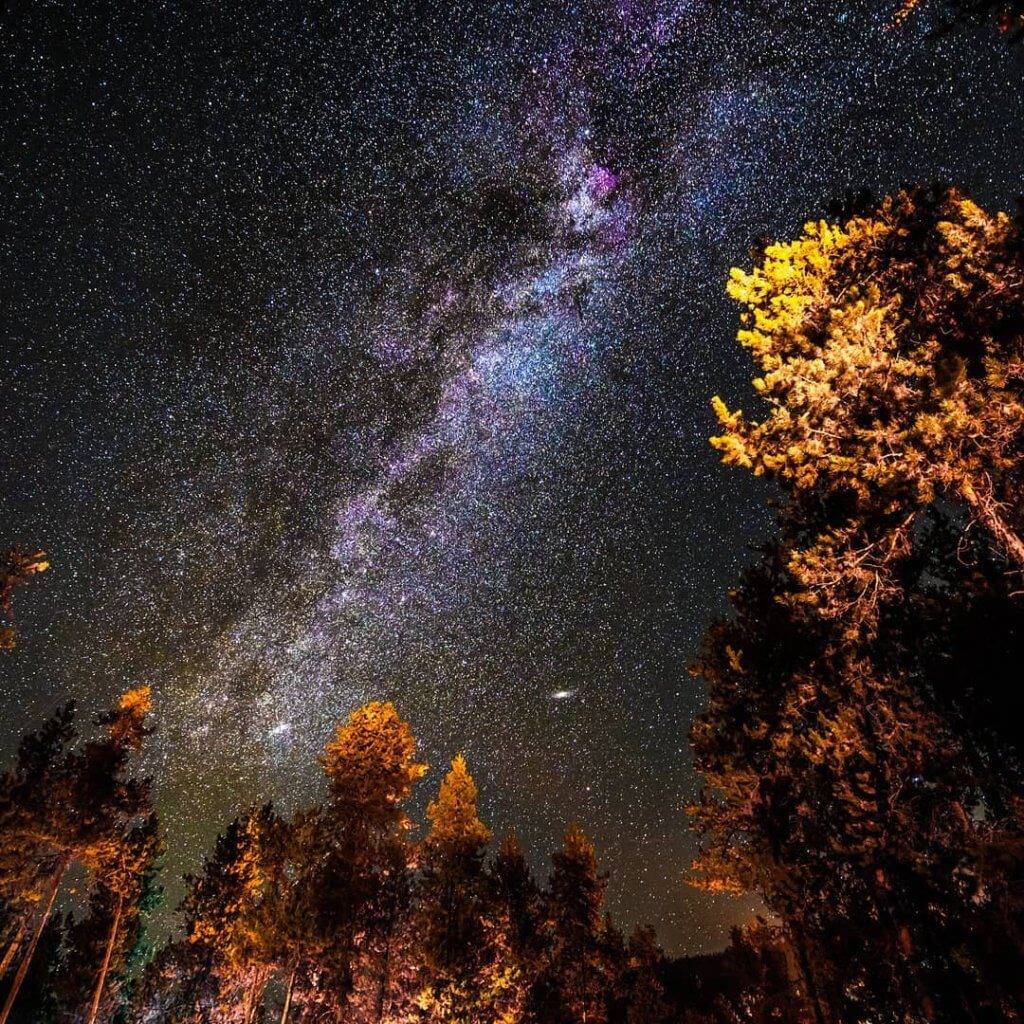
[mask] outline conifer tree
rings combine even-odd
[[[195,1024],[213,1021],[249,1024],[256,1019],[266,984],[274,968],[259,926],[260,905],[270,886],[272,852],[277,845],[274,837],[282,823],[269,804],[247,812],[229,824],[198,875],[186,877],[187,891],[179,910],[182,938],[168,945],[149,964],[134,999],[134,1011],[140,1020]]]
[[[190,937],[193,942],[210,946],[214,952],[213,960],[220,982],[221,1010],[240,1004],[242,1024],[249,1024],[256,1019],[266,983],[280,965],[278,937],[268,928],[268,902],[275,903],[281,876],[281,833],[285,825],[268,805],[244,815],[239,827],[232,829],[233,842],[226,843],[222,851],[229,859],[215,866],[205,879],[210,882],[209,901],[199,908]]]
[[[489,982],[501,983],[508,980],[494,964],[494,957],[501,949],[501,938],[496,932],[493,910],[488,904],[483,860],[491,833],[477,815],[477,789],[461,753],[455,757],[441,785],[437,798],[428,805],[427,814],[431,826],[423,851],[420,893],[420,927],[426,984],[419,999],[430,1020],[447,1021],[497,1019],[496,1005],[508,992],[494,989]]]
[[[730,292],[748,307],[748,326],[740,335],[763,371],[756,384],[768,403],[764,420],[755,424],[715,403],[725,432],[713,440],[727,462],[772,475],[785,489],[781,538],[732,596],[734,616],[711,627],[697,671],[710,683],[710,707],[693,729],[694,756],[709,788],[693,811],[706,842],[695,869],[702,884],[731,891],[757,889],[782,920],[816,1024],[907,1014],[926,1020],[957,1020],[979,1008],[1005,1015],[1024,995],[1012,974],[993,966],[1020,953],[1020,919],[997,891],[976,888],[989,843],[1014,845],[1022,834],[1013,796],[1021,791],[1021,746],[998,722],[1024,649],[1024,616],[1015,594],[1021,512],[1022,269],[1018,230],[1006,217],[990,217],[954,193],[900,195],[842,226],[810,224],[798,242],[768,247],[753,274],[734,273]],[[1012,858],[1004,864],[1006,885],[1022,875]]]
[[[97,873],[101,879],[91,892],[88,915],[68,929],[65,942],[67,953],[61,965],[60,989],[68,1020],[95,1024],[99,1020],[110,1020],[116,1005],[128,954],[138,940],[144,900],[151,891],[156,861],[162,849],[156,816],[151,814],[133,827],[119,841],[112,853],[115,862]]]
[[[135,820],[149,810],[149,783],[126,776],[129,758],[138,749],[149,730],[144,721],[152,707],[148,686],[125,692],[115,709],[98,720],[106,728],[104,736],[87,742],[82,750],[69,752],[58,769],[46,777],[46,791],[37,791],[36,798],[11,811],[8,842],[30,842],[46,867],[39,872],[48,879],[33,931],[0,1011],[0,1024],[6,1023],[33,958],[38,940],[54,906],[60,885],[70,865],[77,861],[94,877],[101,878],[111,870],[114,852]]]
[[[54,854],[46,827],[39,828],[39,822],[54,824],[53,818],[56,813],[66,814],[72,788],[66,769],[67,748],[75,739],[74,706],[69,703],[56,712],[39,730],[24,737],[19,747],[16,764],[0,781],[0,895],[3,899],[5,948],[0,966],[1,977],[15,961],[30,930],[32,918],[41,916],[60,857]]]
[[[319,894],[316,926],[322,951],[317,964],[318,982],[304,993],[304,1001],[326,1001],[337,1010],[350,995],[354,967],[372,957],[371,945],[381,942],[379,923],[383,915],[393,928],[394,912],[390,908],[401,889],[408,856],[406,835],[410,824],[401,806],[427,767],[415,761],[415,742],[408,724],[401,719],[391,702],[372,702],[352,713],[337,729],[321,759],[328,787],[328,798],[318,817],[319,863],[313,882]],[[390,967],[382,972],[380,1003],[386,1002]]]
[[[537,962],[543,943],[542,931],[543,911],[540,889],[528,864],[516,833],[510,829],[506,834],[488,871],[494,901],[501,907],[509,922],[511,947],[516,960],[525,968]]]
[[[626,1024],[661,1024],[670,1019],[671,1009],[667,1001],[662,975],[666,958],[659,946],[653,929],[649,927],[638,927],[630,938],[628,948],[628,963],[624,985],[627,995]]]
[[[529,1014],[531,1020],[548,1024],[602,1024],[607,1018],[610,982],[603,955],[604,923],[602,915],[606,879],[598,870],[594,846],[575,822],[566,832],[561,849],[552,855],[552,870],[545,898],[546,930],[546,953],[544,963],[531,995]]]
[[[871,625],[877,600],[893,592],[892,563],[907,554],[919,515],[940,500],[958,505],[1018,573],[1024,566],[1021,445],[1024,438],[1024,267],[1019,227],[1005,214],[990,215],[954,191],[902,193],[842,225],[810,222],[796,242],[769,245],[752,273],[733,270],[728,292],[747,309],[739,339],[751,352],[761,372],[754,382],[768,412],[755,422],[713,400],[723,433],[711,440],[726,462],[774,477],[800,501],[827,503],[825,522],[801,521],[805,538],[791,547],[788,567],[804,585],[803,598],[828,614]]]
[[[11,651],[16,645],[16,634],[13,616],[13,596],[16,589],[30,581],[33,577],[47,570],[50,564],[42,550],[27,555],[17,548],[7,551],[5,563],[0,568],[0,651]]]

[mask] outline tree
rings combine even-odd
[[[13,616],[13,596],[16,589],[30,581],[33,577],[47,570],[50,566],[42,549],[31,554],[25,554],[18,547],[8,551],[5,564],[0,567],[0,651],[10,651],[16,647],[16,634]]]
[[[839,615],[866,614],[891,581],[888,563],[906,553],[918,515],[940,499],[963,507],[974,525],[986,532],[1016,572],[1023,569],[1021,447],[1024,428],[1024,259],[1019,228],[1004,214],[990,215],[953,190],[930,195],[919,191],[884,200],[873,212],[842,224],[808,223],[798,241],[768,245],[753,272],[733,270],[728,291],[746,310],[739,341],[750,350],[762,374],[753,383],[768,410],[760,421],[749,421],[714,398],[722,433],[711,440],[726,463],[771,476],[798,498],[831,503],[833,520],[791,551],[789,569],[806,584],[804,596]]]
[[[39,940],[52,911],[62,881],[71,863],[78,861],[92,877],[111,875],[116,851],[134,822],[149,811],[149,782],[126,776],[130,756],[140,747],[149,730],[145,722],[152,705],[148,686],[125,692],[115,708],[97,721],[106,727],[103,737],[89,741],[80,751],[70,751],[56,764],[55,757],[69,739],[70,719],[59,716],[40,738],[30,741],[32,770],[13,778],[4,803],[2,844],[5,849],[25,851],[31,874],[46,881],[32,933],[0,1011],[0,1024],[6,1023],[32,961]]]
[[[509,971],[500,925],[489,902],[483,861],[491,833],[477,815],[477,789],[462,755],[458,754],[441,784],[437,799],[428,805],[427,814],[431,827],[425,843],[421,867],[422,875],[419,892],[424,984],[419,1000],[429,1019],[440,1021],[498,1020],[502,1005],[514,983]]]
[[[627,996],[626,1024],[660,1024],[670,1019],[671,1009],[666,999],[665,985],[662,979],[666,958],[658,944],[654,930],[649,927],[638,927],[630,938],[627,953],[628,957],[625,984]]]
[[[531,995],[529,1010],[530,1019],[551,1024],[600,1024],[607,1019],[607,1005],[610,985],[602,950],[605,926],[602,914],[606,877],[599,874],[594,847],[578,825],[573,823],[565,834],[562,847],[552,855],[552,870],[545,897],[546,955]]]
[[[37,908],[46,900],[56,863],[46,829],[36,827],[57,809],[54,804],[70,798],[70,783],[66,771],[67,748],[75,740],[74,707],[69,703],[56,712],[39,730],[24,737],[19,747],[15,767],[6,773],[0,783],[0,895],[3,899],[5,948],[0,969],[0,975],[5,974],[15,960]]]
[[[994,889],[978,888],[990,842],[1017,850],[1022,834],[1020,739],[1000,724],[1024,648],[1024,610],[1017,594],[1021,490],[1022,274],[1018,230],[1005,216],[990,217],[954,193],[901,195],[842,225],[809,224],[798,242],[768,246],[753,273],[734,272],[729,291],[748,308],[740,341],[751,349],[762,374],[754,383],[768,404],[765,417],[752,423],[715,401],[723,433],[712,440],[728,463],[772,476],[783,488],[780,537],[732,595],[733,617],[711,626],[696,670],[709,684],[709,707],[692,728],[695,761],[708,787],[692,811],[705,843],[694,869],[698,884],[729,891],[758,890],[783,921],[804,991],[817,1021],[875,1019],[898,1012],[929,1020],[969,1020],[980,1008],[1013,1020],[1024,994],[1014,972],[994,966],[1020,956],[1021,918],[1008,893],[1021,880],[1020,862],[1011,854]]]
[[[392,936],[410,854],[406,837],[410,824],[401,806],[427,767],[415,760],[415,742],[410,728],[390,702],[372,702],[352,713],[337,729],[320,760],[328,785],[328,799],[316,818],[320,858],[313,880],[318,896],[316,925],[321,951],[317,963],[317,983],[306,988],[303,1001],[326,1000],[327,1009],[339,1009],[351,993],[353,969],[376,959],[373,946],[381,946],[382,959],[378,1003],[382,1010],[389,996]]]
[[[68,1020],[94,1024],[98,1019],[111,1019],[129,954],[138,940],[145,903],[152,891],[156,862],[162,850],[156,815],[151,813],[124,835],[112,854],[114,862],[102,870],[90,896],[88,915],[68,928],[65,943],[67,953],[61,966],[59,987]]]
[[[187,890],[179,910],[182,937],[168,944],[148,965],[133,1001],[138,1020],[196,1024],[212,1021],[250,1023],[255,1020],[267,981],[276,966],[262,929],[261,904],[271,890],[281,821],[270,804],[249,810],[231,822],[217,840],[213,853],[206,859],[199,875],[186,877]]]
[[[489,877],[493,900],[497,902],[509,923],[511,948],[516,959],[524,971],[537,962],[543,943],[542,929],[543,913],[540,890],[525,857],[520,843],[514,831],[509,830],[502,842],[489,869]]]

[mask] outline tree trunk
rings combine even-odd
[[[255,982],[251,980],[246,987],[243,1003],[243,1024],[250,1024],[252,1016],[253,991]]]
[[[0,1013],[0,1024],[6,1024],[12,1008],[35,953],[39,940],[51,913],[62,880],[71,860],[71,854],[64,854],[52,878],[46,905],[39,918],[28,947],[20,963]]]
[[[902,969],[909,981],[921,1013],[925,1021],[930,1022],[937,1020],[933,999],[927,987],[922,981],[915,962],[916,954],[916,947],[907,924],[898,924],[894,913],[890,909],[890,914],[897,931],[897,937],[903,957]]]
[[[99,1011],[100,1003],[105,985],[118,935],[123,911],[123,895],[118,895],[115,914],[110,929],[101,970],[95,988],[87,1024],[95,1024]]]
[[[386,948],[378,988],[376,1004],[376,1018],[377,1024],[382,1024],[384,1017],[384,1011],[386,1006],[390,977],[390,941]]]
[[[815,1024],[830,1024],[831,1014],[826,1014],[812,971],[803,936],[798,927],[791,923],[787,923],[787,929],[796,954],[800,972],[802,976],[808,999],[814,1016]]]
[[[262,969],[257,969],[247,987],[243,1010],[244,1016],[244,1024],[252,1024],[259,1003],[263,985],[266,979],[266,972]]]
[[[15,957],[23,939],[27,921],[23,918],[19,924],[16,932],[8,945],[3,958],[0,962],[0,977],[6,974]]]
[[[291,1005],[294,987],[298,967],[297,962],[292,968],[289,976],[286,990],[284,1003],[280,1020],[280,1024],[287,1024]]]
[[[997,504],[991,495],[979,495],[970,481],[961,482],[960,492],[974,514],[1008,557],[1018,569],[1024,569],[1024,541],[1008,526],[999,513]]]

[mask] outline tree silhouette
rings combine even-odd
[[[546,955],[531,996],[529,1013],[532,1020],[554,1024],[599,1024],[607,1019],[609,984],[603,954],[605,924],[602,914],[606,879],[598,870],[594,847],[578,825],[574,824],[566,831],[561,849],[552,854],[552,870],[545,898]]]

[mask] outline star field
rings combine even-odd
[[[750,401],[724,278],[761,236],[786,236],[851,191],[885,192],[911,181],[950,180],[986,203],[1009,206],[1021,181],[1022,57],[983,27],[932,39],[922,18],[894,32],[885,3],[762,3],[755,0],[595,0],[585,3],[220,5],[115,7],[12,3],[0,14],[3,351],[2,540],[46,548],[55,569],[19,601],[20,648],[3,663],[3,752],[68,695],[92,711],[128,684],[153,683],[160,728],[148,754],[169,839],[168,882],[196,864],[214,835],[242,805],[269,796],[289,807],[318,796],[315,758],[336,720],[370,698],[394,698],[432,766],[420,805],[455,752],[465,751],[492,828],[515,825],[540,866],[573,818],[595,836],[620,921],[651,921],[673,951],[713,949],[756,905],[688,890],[681,881],[694,849],[682,808],[696,793],[685,733],[703,698],[684,668],[750,552],[771,531],[765,491],[718,466],[707,444],[710,395]]]

